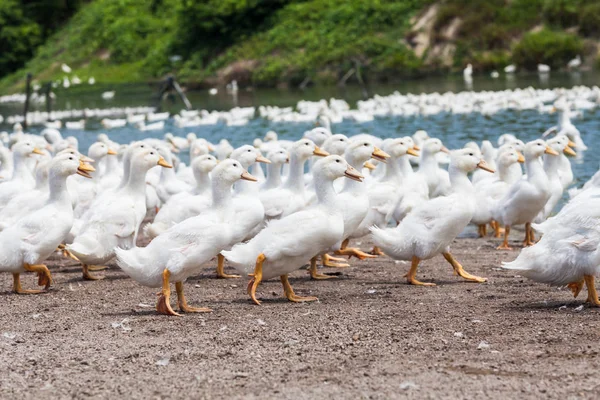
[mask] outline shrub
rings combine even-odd
[[[583,35],[590,36],[594,36],[600,34],[600,2],[595,4],[590,4],[583,7],[579,17],[580,31]]]
[[[581,1],[579,0],[546,0],[543,9],[544,18],[549,24],[565,28],[577,25],[578,21],[578,11]]]
[[[576,36],[571,34],[555,32],[544,28],[542,31],[526,34],[518,44],[513,49],[513,60],[520,66],[530,70],[536,69],[537,64],[541,63],[550,65],[553,69],[564,67],[569,60],[582,52],[583,48],[582,40]]]

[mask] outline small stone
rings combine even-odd
[[[579,306],[574,309],[574,311],[579,312],[583,310],[584,309],[584,305],[581,305]]]
[[[418,387],[418,385],[413,382],[409,381],[405,381],[407,382],[402,382],[400,385],[400,389],[402,390],[417,389]]]
[[[472,320],[473,323],[481,323],[484,321],[479,320],[475,319],[477,320]]]
[[[284,347],[290,347],[295,345],[299,343],[298,340],[292,339],[285,341],[284,343]]]
[[[372,294],[376,293],[376,290],[374,289],[370,289],[369,291],[368,289],[366,293],[368,294]]]
[[[480,350],[489,349],[490,347],[490,345],[485,341],[481,341],[478,346],[477,349]]]
[[[566,307],[568,306],[564,305],[560,307],[559,306],[559,310],[563,310],[568,308]]]
[[[16,338],[17,335],[15,333],[9,332],[4,332],[3,334],[3,338],[4,337],[8,339],[12,339]]]
[[[233,284],[229,287],[233,288],[237,288],[239,286],[234,284]]]
[[[454,336],[458,338],[463,338],[464,336],[465,335],[461,332],[454,332]]]
[[[159,366],[166,366],[170,364],[170,357],[164,357],[166,358],[159,359],[155,364]]]
[[[360,335],[361,334],[357,333],[355,334],[354,334],[352,338],[354,342],[355,341],[358,341],[360,339]]]
[[[262,326],[266,325],[266,322],[265,321],[261,319],[257,319],[257,323]]]

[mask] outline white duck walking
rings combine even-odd
[[[252,181],[257,180],[246,172],[239,161],[231,159],[221,162],[212,172],[212,207],[199,215],[188,219],[174,226],[156,238],[145,248],[135,247],[129,250],[118,248],[116,252],[118,265],[131,277],[140,284],[151,287],[163,287],[156,308],[159,313],[169,315],[179,315],[170,306],[170,283],[175,281],[179,308],[182,312],[211,312],[209,308],[197,308],[188,306],[183,290],[183,282],[190,276],[199,272],[202,264],[213,258],[222,250],[232,245],[234,238],[234,227],[236,223],[231,188],[234,183],[241,179]]]
[[[35,185],[35,179],[29,167],[29,158],[34,154],[44,155],[44,153],[34,146],[33,142],[28,140],[22,140],[15,144],[12,149],[13,161],[13,175],[10,179],[0,183],[0,210],[6,206],[10,200],[21,192],[33,189]]]
[[[286,296],[291,302],[314,301],[316,297],[300,297],[295,294],[288,280],[288,274],[298,269],[309,259],[315,265],[317,256],[341,241],[344,230],[343,214],[339,206],[333,184],[334,179],[345,176],[359,181],[363,177],[340,156],[329,156],[316,162],[313,169],[315,186],[318,203],[310,208],[297,212],[279,220],[271,221],[268,226],[249,242],[237,245],[230,251],[221,252],[240,273],[247,274],[254,270],[247,290],[254,304],[261,304],[256,297],[256,289],[262,280],[280,276]]]
[[[400,260],[411,260],[412,264],[409,273],[405,276],[410,284],[428,286],[434,286],[434,283],[424,283],[416,279],[417,268],[421,260],[429,259],[441,253],[452,266],[457,274],[467,280],[477,282],[485,282],[486,278],[481,278],[467,273],[451,254],[449,247],[452,242],[469,223],[475,210],[475,191],[466,174],[479,168],[494,172],[488,168],[483,160],[470,149],[461,149],[452,152],[449,170],[451,185],[451,193],[447,196],[438,197],[427,202],[416,208],[395,228],[381,228],[375,227],[371,229],[374,243],[392,258]]]
[[[36,290],[23,290],[20,281],[20,274],[26,271],[38,273],[38,284],[48,289],[52,282],[51,276],[47,267],[41,263],[51,255],[62,242],[70,230],[73,223],[73,209],[66,182],[67,177],[76,173],[86,177],[90,177],[88,173],[94,170],[90,165],[86,164],[77,157],[70,154],[61,154],[53,159],[49,168],[49,182],[50,194],[45,204],[40,208],[24,217],[17,222],[0,233],[0,271],[13,273],[13,290],[20,294],[31,294],[41,292]]]

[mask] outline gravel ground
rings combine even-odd
[[[453,276],[451,266],[440,256],[423,263],[417,276],[422,280],[437,282],[437,288],[407,286],[403,277],[410,265],[383,257],[365,261],[352,260],[352,268],[326,270],[338,274],[337,279],[312,282],[302,270],[292,274],[290,281],[299,295],[318,295],[320,302],[294,305],[283,298],[279,280],[266,281],[258,288],[262,306],[252,305],[246,293],[247,279],[214,280],[214,265],[207,265],[202,274],[187,281],[185,287],[189,303],[214,309],[211,314],[187,314],[182,317],[168,317],[155,314],[156,289],[141,287],[115,267],[96,274],[106,276],[105,281],[82,282],[80,266],[57,256],[48,261],[56,284],[48,294],[21,296],[9,293],[12,280],[9,274],[2,275],[0,296],[4,305],[0,318],[0,398],[137,398],[381,398],[597,398],[600,386],[599,311],[583,304],[585,288],[579,299],[573,299],[570,291],[536,284],[499,269],[501,261],[513,260],[519,252],[496,251],[497,239],[463,239],[456,240],[452,251],[468,272],[490,278],[487,284],[466,283]],[[23,278],[24,288],[36,287],[32,274]]]

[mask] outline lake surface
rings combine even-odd
[[[490,117],[485,117],[478,113],[457,115],[445,113],[429,116],[377,118],[373,121],[364,123],[346,121],[332,126],[334,133],[343,133],[349,136],[364,132],[384,138],[411,135],[418,129],[424,129],[433,137],[438,137],[450,148],[462,147],[468,141],[491,140],[494,144],[501,134],[511,132],[524,141],[537,138],[548,128],[556,124],[558,116],[530,110],[522,111],[505,110]],[[163,137],[166,132],[183,136],[191,132],[216,143],[222,138],[226,138],[235,146],[252,142],[253,138],[262,137],[269,130],[275,130],[281,139],[296,139],[315,125],[308,123],[275,123],[257,117],[244,126],[233,126],[217,125],[178,129],[171,118],[166,123],[164,131],[142,132],[131,126],[109,130],[103,129],[98,120],[89,120],[85,131],[62,129],[63,136],[72,135],[78,138],[83,151],[93,143],[98,133],[105,132],[116,142],[127,142],[148,137]],[[210,96],[207,90],[191,92],[187,94],[195,109],[227,110],[235,106],[258,106],[262,105],[293,106],[300,100],[314,100],[334,98],[346,99],[353,108],[357,100],[363,99],[363,90],[355,85],[344,88],[332,87],[319,87],[297,90],[260,89],[249,91],[242,89],[235,98],[221,88],[216,96]],[[83,85],[67,89],[57,89],[53,109],[61,110],[66,109],[100,108],[156,105],[156,88],[148,85],[97,85],[93,86]],[[597,73],[589,72],[580,74],[552,73],[548,80],[542,80],[537,74],[521,75],[508,79],[503,75],[498,79],[492,79],[487,76],[474,76],[472,90],[499,90],[531,86],[538,88],[571,87],[577,85],[594,86],[600,77]],[[599,148],[600,111],[585,111],[583,118],[573,120],[589,149],[582,158],[574,160],[573,169],[579,185],[593,175],[598,169],[600,156],[595,149]],[[369,96],[376,94],[385,95],[398,91],[402,93],[460,92],[468,89],[461,76],[450,76],[408,81],[400,84],[372,86],[368,88]],[[0,104],[0,114],[4,116],[21,113],[23,105]],[[176,113],[184,107],[178,97],[175,103],[163,102],[163,109]],[[104,101],[99,94],[107,90],[116,90],[114,100]],[[43,129],[35,126],[28,129],[35,134]],[[0,129],[10,130],[9,126],[5,124]],[[44,110],[44,104],[35,107]],[[182,159],[186,162],[187,156],[182,154]]]

